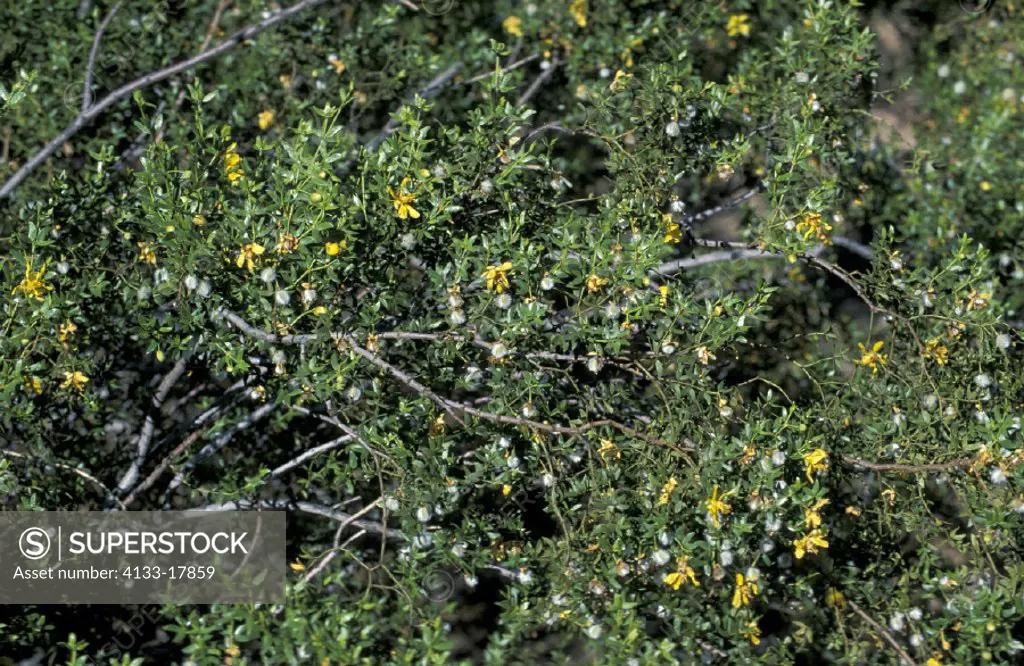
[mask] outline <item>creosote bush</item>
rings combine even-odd
[[[138,609],[10,608],[0,618],[2,653],[16,662],[35,653],[69,664],[340,664],[1013,663],[1024,649],[1024,472],[1022,355],[1024,84],[1019,73],[1024,22],[1013,2],[970,12],[948,2],[929,7],[909,70],[897,81],[880,81],[881,41],[865,19],[875,8],[824,0],[622,2],[301,2],[290,7],[256,1],[81,3],[32,1],[3,9],[0,60],[0,287],[3,291],[0,346],[0,500],[6,510],[289,510],[289,575],[286,606],[162,606],[131,641],[110,642]],[[895,139],[871,111],[911,93],[918,100],[912,142]],[[197,66],[164,70],[193,57]]]

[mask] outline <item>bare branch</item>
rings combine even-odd
[[[202,448],[198,453],[185,463],[172,480],[164,494],[165,507],[169,505],[171,494],[183,483],[188,472],[192,470],[197,464],[223,449],[237,433],[247,429],[255,423],[269,414],[275,407],[274,403],[268,402],[234,425],[215,440]]]
[[[109,488],[105,484],[92,474],[80,468],[61,462],[54,461],[46,463],[52,465],[57,468],[67,470],[88,481],[101,490],[106,498],[111,498],[120,503]],[[11,450],[0,450],[0,454],[20,459],[30,460],[31,456]],[[120,507],[124,508],[123,503]]]
[[[542,71],[540,75],[535,79],[519,99],[516,106],[519,107],[524,105],[529,101],[539,92],[541,88],[553,74],[559,63],[556,57],[550,62],[550,66]]]
[[[894,649],[903,661],[910,666],[916,666],[916,662],[912,659],[888,631],[859,607],[852,599],[848,599],[849,606],[876,631],[882,635],[885,639]]]
[[[297,467],[313,457],[331,450],[353,440],[353,435],[346,435],[307,450],[298,456],[279,466],[272,470],[269,475],[270,478],[275,478]]]
[[[469,415],[489,422],[526,427],[543,432],[579,437],[592,430],[606,427],[614,429],[629,437],[641,440],[653,445],[669,448],[688,457],[693,447],[684,446],[672,441],[649,436],[619,422],[609,419],[584,423],[578,426],[555,425],[518,417],[495,414],[443,397],[424,385],[415,378],[360,346],[352,334],[338,334],[338,338],[346,344],[353,353],[387,373],[409,388],[432,401],[461,423],[460,415]],[[244,333],[262,341],[280,343],[295,342],[308,336],[279,336],[253,327],[236,314],[222,308],[219,314],[231,324]]]
[[[712,208],[684,217],[684,224],[691,225],[717,215],[725,211],[738,206],[751,199],[759,193],[760,187],[755,187],[745,193]]]
[[[539,58],[540,54],[533,54],[517,61],[498,70],[502,74],[515,70]],[[472,84],[488,78],[494,76],[495,71],[490,71],[463,81],[458,84],[463,86]]]
[[[409,101],[414,101],[417,96],[428,101],[438,95],[452,78],[463,68],[462,62],[457,62],[438,75],[415,93]],[[366,146],[367,150],[371,152],[376,150],[402,123],[395,118],[391,118],[385,126]]]
[[[324,505],[306,501],[299,501],[287,499],[273,499],[254,501],[241,499],[225,503],[210,505],[188,509],[194,511],[227,511],[260,509],[275,510],[292,510],[328,518],[365,531],[374,534],[397,540],[407,540],[406,535],[399,530],[387,527],[377,522],[353,518],[352,514],[336,510]]]
[[[170,391],[184,373],[186,366],[186,359],[178,361],[164,377],[158,386],[153,398],[151,408],[145,419],[143,426],[136,444],[136,455],[128,470],[122,476],[115,490],[116,494],[120,496],[127,492],[137,481],[142,466],[145,462],[154,430],[154,415],[160,412],[162,406]]]
[[[84,83],[82,104],[80,113],[85,113],[91,104],[92,98],[91,86],[94,75],[94,66],[104,31],[122,4],[119,0],[109,11],[96,30],[88,58]]]
[[[883,472],[914,473],[945,472],[957,469],[969,468],[972,462],[971,458],[960,459],[946,463],[914,464],[884,463],[875,463],[844,455],[839,456],[845,462],[851,465],[874,471]]]

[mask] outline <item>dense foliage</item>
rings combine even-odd
[[[589,663],[1011,663],[1024,651],[1024,462],[1020,311],[1024,303],[1024,84],[1019,73],[1024,24],[1014,3],[968,10],[942,2],[925,21],[905,80],[881,89],[878,41],[860,5],[819,0],[485,2],[316,3],[202,64],[111,101],[0,199],[0,444],[0,497],[6,510],[285,508],[290,511],[288,604],[282,607],[8,608],[0,619],[2,653],[17,661],[41,648],[60,663],[306,664]],[[256,0],[180,2],[85,3],[28,1],[0,12],[5,41],[0,54],[0,182],[15,176],[41,148],[121,85],[197,54],[286,9]],[[908,88],[919,98],[913,141],[896,141],[871,112]],[[97,26],[108,16],[84,101],[82,92]]]

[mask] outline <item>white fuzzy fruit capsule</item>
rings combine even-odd
[[[273,268],[267,267],[260,272],[260,279],[263,283],[270,284],[274,282],[276,278],[276,272]]]
[[[426,523],[431,519],[432,513],[429,506],[423,505],[418,508],[416,514],[417,519],[421,522]]]

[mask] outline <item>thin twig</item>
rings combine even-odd
[[[541,72],[531,84],[519,99],[516,106],[520,107],[524,105],[534,97],[538,93],[541,88],[553,74],[559,63],[557,58],[551,61],[549,67]]]
[[[251,25],[239,31],[214,48],[175,64],[145,75],[116,89],[91,106],[88,110],[80,114],[54,138],[34,155],[0,187],[0,199],[7,197],[41,164],[68,140],[72,136],[88,125],[112,105],[139,90],[144,89],[222,55],[243,42],[252,39],[263,32],[307,9],[323,4],[327,0],[303,0],[256,24]]]
[[[945,463],[915,464],[883,463],[875,463],[844,455],[840,455],[841,459],[848,464],[879,472],[921,473],[936,472],[944,472],[952,470],[969,468],[973,462],[972,458],[961,459]]]
[[[738,206],[751,199],[759,193],[760,187],[755,187],[745,193],[712,208],[690,215],[684,217],[684,224],[691,225],[717,215],[725,211]]]
[[[120,503],[109,488],[105,484],[92,474],[82,469],[65,463],[53,461],[47,463],[55,467],[69,471],[88,481],[103,491],[105,497],[115,499],[124,509],[124,505]],[[0,452],[2,454],[16,458],[28,460],[32,457],[9,449]]]
[[[501,68],[497,72],[503,74],[515,70],[539,58],[540,54],[534,54],[523,58],[511,64]],[[460,82],[459,85],[462,86],[469,85],[478,82],[494,75],[496,71],[490,71]]]
[[[780,254],[758,249],[739,249],[706,254],[690,258],[681,258],[664,263],[651,271],[652,275],[666,276],[701,266],[728,261],[763,259],[778,259],[785,258]]]
[[[303,453],[277,467],[270,472],[268,476],[274,478],[280,476],[310,459],[320,454],[331,450],[354,439],[351,435],[346,435],[304,451]]]
[[[145,463],[154,431],[155,423],[154,415],[159,413],[170,391],[184,373],[186,368],[186,360],[182,359],[177,362],[161,381],[153,397],[150,410],[146,415],[143,426],[136,444],[136,455],[129,468],[122,476],[115,490],[116,494],[120,496],[126,493],[138,479],[141,468]]]
[[[437,96],[445,86],[463,67],[462,62],[457,62],[438,75],[415,93],[407,104],[419,97],[425,100],[430,100]],[[376,150],[402,123],[393,116],[385,126],[366,146],[367,150],[371,152]]]
[[[98,54],[100,45],[105,29],[123,3],[119,0],[109,11],[96,30],[88,58],[84,83],[82,104],[80,113],[85,113],[88,109],[92,99],[91,87],[94,76],[94,71],[95,61]]]
[[[495,414],[443,397],[420,382],[414,377],[385,361],[373,353],[360,346],[353,335],[337,335],[351,351],[372,365],[386,372],[406,386],[435,403],[461,424],[460,415],[464,414],[495,423],[525,427],[548,433],[579,437],[592,430],[606,427],[614,429],[629,437],[641,440],[653,445],[667,447],[688,457],[693,448],[667,440],[649,436],[619,422],[609,419],[589,422],[576,426],[555,425],[518,417]],[[222,308],[218,313],[234,327],[253,338],[267,342],[285,344],[307,336],[279,336],[254,327],[235,313]]]
[[[406,535],[399,530],[387,527],[377,522],[359,519],[353,519],[351,514],[333,509],[328,506],[311,502],[286,499],[250,500],[240,499],[228,502],[189,509],[195,511],[227,511],[260,509],[277,510],[292,510],[328,518],[389,539],[402,540],[407,540]]]
[[[256,422],[268,415],[275,407],[274,402],[268,402],[234,425],[214,441],[205,446],[188,461],[181,468],[172,480],[164,494],[164,502],[165,506],[169,505],[171,495],[184,481],[187,474],[198,464],[224,448],[238,432],[248,429]]]
[[[852,609],[874,629],[882,635],[898,654],[903,661],[910,666],[916,666],[916,662],[912,659],[887,630],[860,608],[851,598],[847,600]]]
[[[351,515],[339,525],[335,534],[333,547],[315,567],[307,572],[299,582],[296,587],[300,589],[305,586],[325,569],[328,564],[340,553],[344,546],[340,545],[340,536],[346,528],[360,518],[378,507],[383,498],[378,498],[359,511]],[[358,533],[348,540],[345,544],[346,545],[356,538],[366,533],[366,529],[361,529]]]

